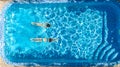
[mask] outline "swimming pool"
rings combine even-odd
[[[119,18],[120,14],[119,15],[120,9],[116,5],[110,2],[106,2],[102,3],[98,2],[92,2],[88,3],[51,3],[31,4],[24,4],[14,3],[8,8],[7,9],[4,16],[5,20],[4,27],[4,41],[5,43],[3,51],[4,51],[4,58],[8,61],[14,63],[24,63],[31,64],[35,63],[41,65],[93,65],[106,65],[118,64],[120,59],[120,53],[119,51],[120,47],[119,43],[120,43],[119,37],[120,33],[119,27],[120,17]],[[51,26],[47,28],[41,25],[43,25],[47,23],[51,24],[49,25]],[[46,41],[45,38],[47,39],[52,38],[57,40],[54,41]],[[39,41],[32,41],[31,38],[40,38],[37,40]],[[31,24],[34,23],[32,22],[42,24],[39,26]],[[43,39],[44,40],[40,41],[39,40]]]

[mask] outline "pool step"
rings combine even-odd
[[[95,55],[94,59],[97,60],[111,61],[115,60],[118,56],[119,53],[114,49],[116,48],[113,48],[111,44],[105,45],[106,44],[100,46],[95,54]]]
[[[33,22],[30,24],[37,26],[44,27],[45,28],[49,28],[51,25],[50,24],[46,22],[44,23],[37,22]]]
[[[59,40],[56,38],[31,38],[30,40],[33,42],[53,42]]]

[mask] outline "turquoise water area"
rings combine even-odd
[[[89,7],[84,8],[84,11],[80,10],[83,8],[79,8],[76,10],[70,10],[66,7],[59,7],[61,6],[50,8],[52,7],[45,7],[47,8],[41,7],[21,7],[15,8],[14,4],[13,7],[13,8],[8,10],[5,19],[6,17],[5,28],[5,41],[7,50],[6,54],[11,56],[13,57],[24,58],[28,58],[29,55],[31,59],[32,58],[58,58],[58,57],[66,59],[68,58],[81,59],[91,59],[93,56],[93,54],[97,47],[101,44],[102,40],[102,34],[103,20],[105,15],[103,15],[104,12],[93,9],[87,8]],[[51,43],[47,42],[36,43],[31,41],[30,38],[58,38],[58,41],[52,42]],[[47,22],[51,24],[51,26],[52,27],[48,28],[39,27],[31,25],[31,22],[40,22],[42,23]],[[12,11],[12,12],[9,11],[13,10]]]
[[[59,4],[53,3],[55,4],[22,4],[14,3],[9,7],[5,13],[4,36],[5,45],[4,48],[4,54],[6,58],[10,61],[14,62],[29,63],[39,63],[46,62],[50,63],[55,62],[64,62],[62,63],[71,62],[93,62],[91,61],[98,62],[103,62],[114,61],[118,58],[119,54],[116,47],[113,46],[117,43],[112,43],[115,38],[111,34],[112,29],[111,28],[115,26],[112,23],[111,17],[112,17],[114,21],[113,15],[115,18],[114,14],[107,9],[99,7],[100,6],[93,7],[93,5],[89,6],[85,5],[77,6],[81,4],[73,3],[67,4],[63,3]],[[55,38],[59,39],[57,41],[49,42],[34,42],[30,40],[32,38]],[[48,28],[47,28],[31,25],[32,22],[44,23],[48,23],[52,26]],[[114,26],[109,27],[110,25],[111,24]]]

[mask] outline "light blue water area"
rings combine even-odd
[[[81,59],[79,58],[87,59],[91,59],[96,48],[101,44],[102,40],[103,14],[103,12],[101,11],[95,10],[97,9],[84,8],[84,11],[81,11],[81,7],[76,10],[70,10],[66,7],[52,7],[54,8],[49,7],[43,8],[44,7],[39,7],[35,6],[37,7],[30,7],[32,8],[26,7],[20,7],[16,8],[14,7],[8,11],[7,12],[5,19],[6,17],[5,28],[5,38],[6,46],[8,46],[9,50],[10,51],[8,55],[14,56],[18,56],[14,54],[20,53],[19,54],[19,56],[24,55],[25,58],[29,53],[32,58],[41,58],[41,53],[43,57],[46,56],[48,57],[46,58],[54,58],[56,55],[65,59],[64,56],[69,55],[68,59],[69,58]],[[39,43],[31,42],[30,38],[36,38],[34,37],[45,38],[58,38],[58,41],[50,43]],[[52,26],[49,28],[45,28],[34,26],[30,23],[32,22],[47,22],[51,24]],[[32,50],[34,50],[34,54],[32,54]],[[9,11],[13,10],[12,11],[12,12]]]
[[[4,34],[5,40],[4,53],[7,58],[12,61],[16,61],[19,62],[19,58],[21,62],[27,62],[26,60],[30,61],[31,60],[36,60],[36,62],[43,61],[52,59],[53,61],[52,62],[56,61],[63,60],[63,62],[68,60],[76,60],[83,61],[81,60],[90,61],[111,61],[117,58],[118,57],[118,53],[116,48],[113,48],[113,47],[109,41],[111,41],[114,39],[108,39],[113,36],[110,35],[108,36],[109,29],[112,30],[108,25],[109,25],[107,22],[113,23],[107,19],[111,19],[107,17],[111,16],[112,18],[114,14],[113,15],[109,14],[108,13],[112,13],[112,11],[107,13],[107,11],[108,10],[103,8],[100,10],[101,7],[97,6],[96,7],[83,5],[79,6],[77,6],[81,4],[75,3],[77,4],[72,3],[68,4],[63,3],[59,4],[53,3],[55,4],[16,4],[14,3],[11,7],[7,9],[5,16]],[[37,43],[30,40],[32,38],[56,38],[59,40],[52,42],[39,42]],[[44,23],[48,23],[52,26],[48,28],[47,28],[31,25],[32,22]],[[24,61],[21,60],[25,59],[24,60]],[[58,59],[60,60],[55,60]]]

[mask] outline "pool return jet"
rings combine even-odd
[[[31,38],[30,40],[33,42],[53,42],[59,40],[56,38]],[[52,26],[48,23],[43,23],[35,22],[30,23],[33,25],[42,27],[47,28],[51,27]]]

